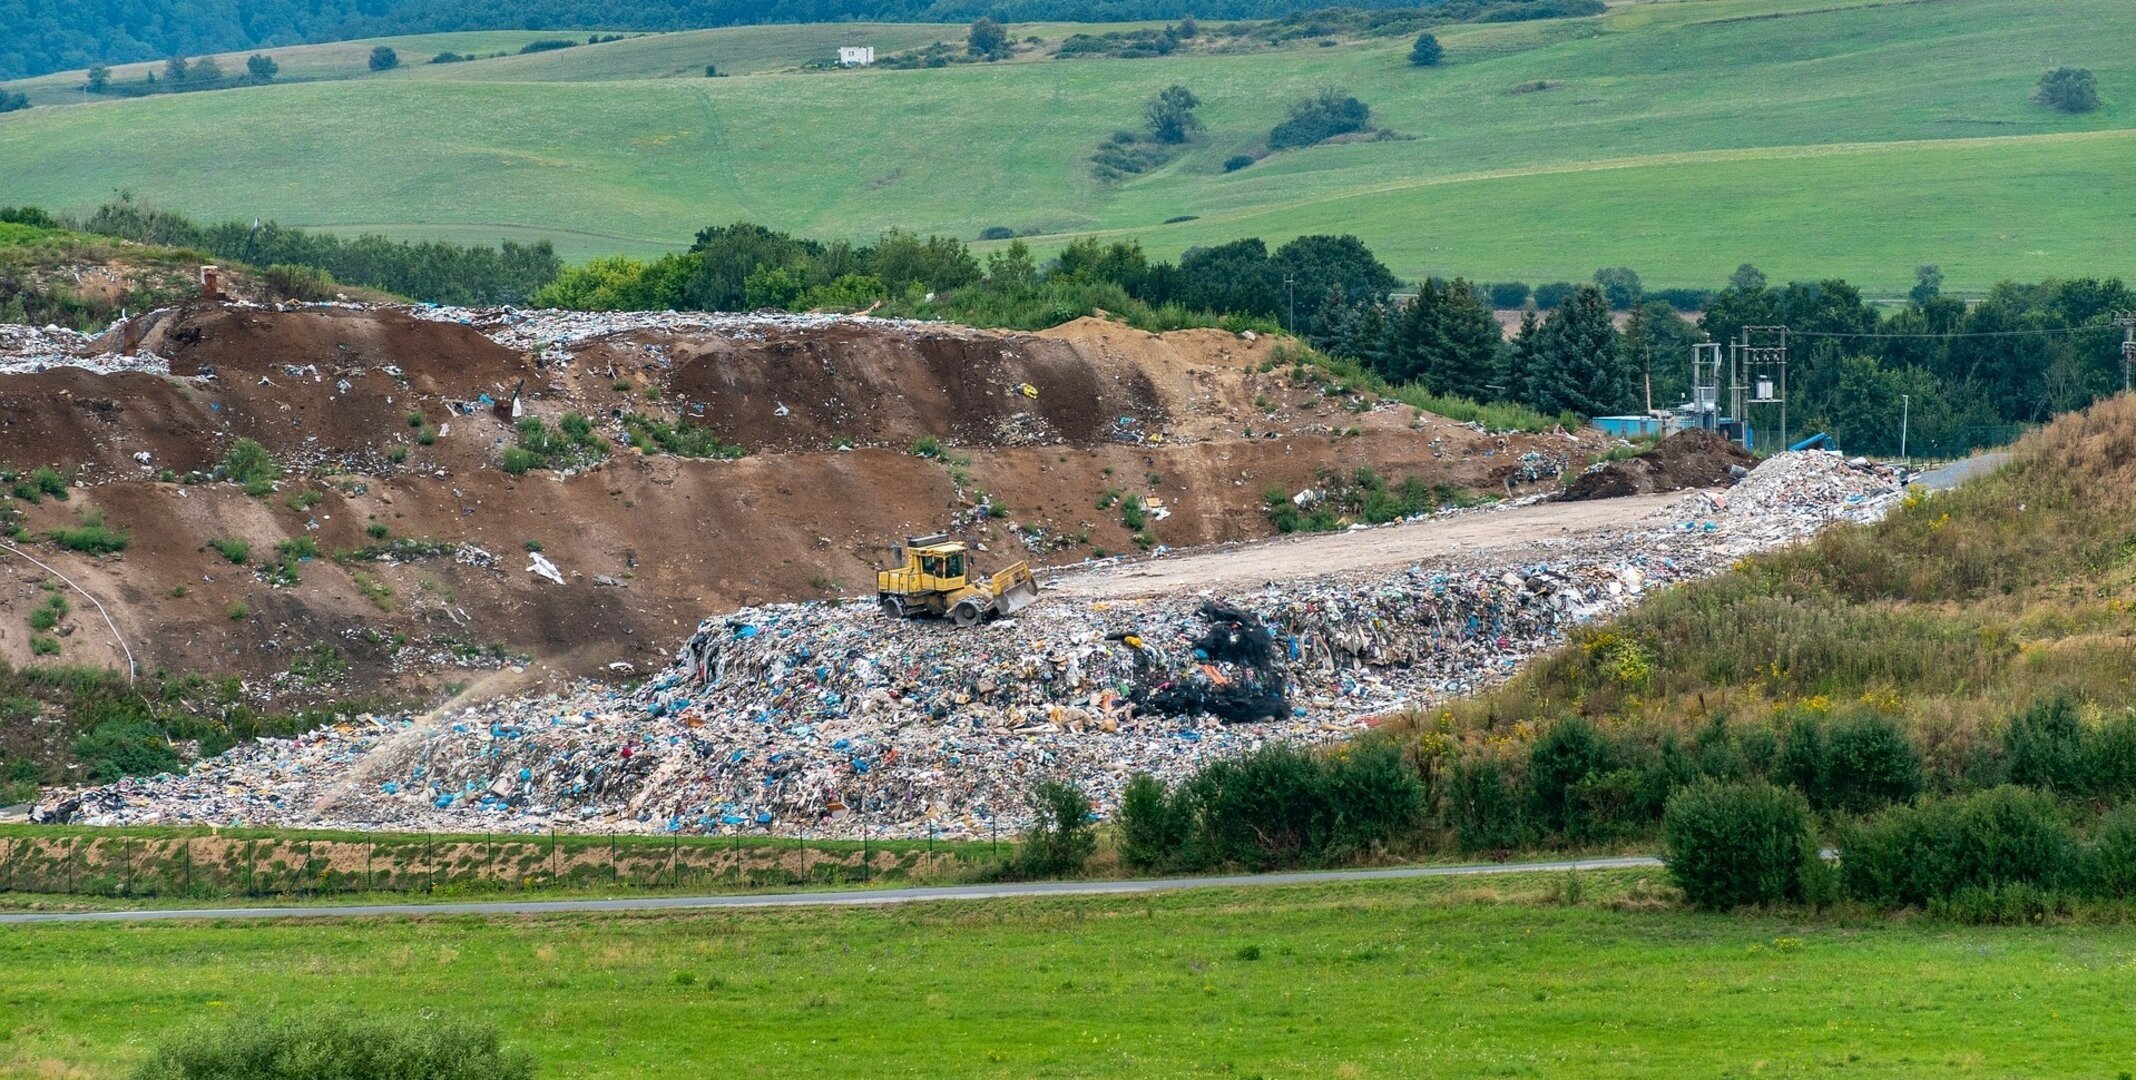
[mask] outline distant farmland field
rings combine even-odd
[[[961,36],[961,27],[836,25],[699,31],[459,64],[425,65],[411,42],[398,72],[27,111],[0,116],[0,188],[7,200],[82,211],[119,190],[192,214],[464,240],[553,236],[568,257],[677,248],[700,226],[747,219],[817,236],[863,238],[893,226],[973,238],[991,226],[1029,233],[1042,251],[1082,233],[1136,235],[1159,254],[1247,235],[1355,232],[1406,277],[1582,278],[1599,265],[1633,265],[1654,285],[1712,285],[1745,260],[1780,278],[1841,275],[1880,292],[1903,292],[1917,263],[1940,263],[1950,288],[1977,290],[2005,277],[2136,272],[2125,178],[2136,153],[2136,58],[2116,42],[2136,27],[2136,8],[2119,0],[1940,0],[1934,3],[1689,0],[1625,5],[1594,19],[1443,28],[1444,67],[1410,67],[1406,37],[1134,60],[1020,60],[919,70],[797,71],[795,65],[847,43],[874,43],[880,52]],[[1171,164],[1116,184],[1097,179],[1087,158],[1115,130],[1137,126],[1143,101],[1174,82],[1196,92],[1209,131]],[[1257,149],[1291,102],[1334,85],[1372,104],[1375,123],[1401,138],[1286,151],[1232,173],[1222,163]],[[2105,105],[2091,114],[2059,114],[2029,100],[2047,58],[2095,70]],[[1054,45],[1074,27],[1014,27]],[[738,76],[705,79],[705,62]]]

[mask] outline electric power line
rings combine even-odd
[[[1801,337],[1875,339],[1935,339],[2034,336],[2112,330],[2111,324],[2092,324],[2079,326],[2022,330],[1933,333],[1909,333],[1899,334],[1875,332],[1864,333],[1790,330],[1790,336]]]

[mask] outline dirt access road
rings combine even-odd
[[[1082,598],[1122,598],[1313,577],[1330,573],[1406,567],[1430,559],[1512,547],[1600,530],[1624,528],[1687,497],[1685,491],[1584,502],[1551,502],[1377,528],[1199,549],[1178,556],[1060,574],[1044,583],[1048,594]]]

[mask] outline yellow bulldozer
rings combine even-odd
[[[971,567],[965,544],[939,534],[910,538],[896,550],[902,567],[878,572],[879,605],[884,613],[896,619],[922,615],[946,618],[959,627],[970,627],[990,617],[1012,614],[1036,600],[1039,589],[1027,563],[1021,562],[989,576],[976,573]]]

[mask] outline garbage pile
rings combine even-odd
[[[1723,492],[1703,492],[1684,499],[1685,512],[1696,518],[1723,514],[1746,525],[1771,517],[1765,531],[1789,533],[1835,521],[1872,522],[1881,519],[1911,477],[1902,469],[1858,458],[1849,459],[1829,450],[1779,453],[1752,470],[1734,487]]]
[[[129,354],[95,352],[95,336],[55,325],[37,326],[0,323],[0,374],[34,374],[60,367],[78,367],[100,374],[131,372],[168,375],[171,369],[168,360],[149,352]]]
[[[538,351],[562,359],[550,350],[565,353],[596,340],[645,331],[679,335],[716,336],[737,340],[764,340],[769,332],[814,330],[837,325],[857,325],[942,331],[952,329],[948,324],[841,314],[767,312],[733,313],[657,311],[585,312],[553,309],[467,308],[416,304],[406,309],[412,317],[468,325],[508,348]]]
[[[1635,525],[1471,553],[1404,570],[1291,579],[1218,597],[1185,593],[1096,602],[1050,593],[1018,615],[963,631],[940,621],[888,619],[871,605],[818,603],[759,606],[704,620],[667,668],[631,692],[587,685],[573,693],[492,701],[427,721],[370,718],[289,740],[264,740],[196,765],[189,774],[130,780],[77,794],[40,812],[92,824],[185,823],[495,831],[759,832],[813,835],[980,836],[1021,827],[1024,795],[1039,778],[1067,777],[1108,807],[1136,771],[1175,781],[1207,762],[1274,742],[1323,742],[1349,737],[1392,709],[1464,695],[1500,682],[1575,626],[1628,606],[1650,588],[1718,572],[1745,554],[1803,538],[1833,519],[1881,513],[1900,488],[1894,471],[1815,453],[1776,456],[1718,499],[1699,494]]]

